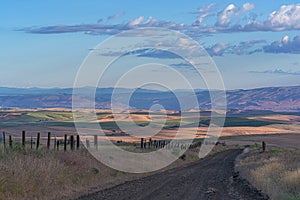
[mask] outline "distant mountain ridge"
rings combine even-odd
[[[273,87],[244,90],[230,90],[226,92],[227,98],[227,105],[228,109],[255,110],[289,111],[300,111],[300,86],[293,86],[289,87]],[[20,108],[51,108],[55,107],[72,108],[72,88],[52,88],[48,89],[38,88],[14,88],[0,87],[0,107],[5,108],[15,107]],[[122,88],[117,89],[119,95],[113,100],[117,103],[119,107],[125,106],[124,97],[134,91],[134,92],[130,101],[130,107],[136,109],[148,109],[155,103],[163,105],[166,109],[173,110],[180,110],[179,103],[175,96],[172,92],[143,89],[137,89],[137,90]],[[101,109],[109,109],[114,88],[97,88],[96,91],[96,108]],[[198,101],[201,109],[210,109],[210,98],[208,90],[196,90]],[[78,93],[77,97],[84,106],[84,103],[93,100],[86,95],[95,90],[93,87],[84,87],[76,89]],[[188,101],[191,94],[189,90],[178,90],[177,92],[182,99],[187,102],[183,110],[196,109],[195,105],[189,105]]]

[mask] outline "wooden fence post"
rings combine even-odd
[[[266,148],[266,144],[263,140],[262,145],[262,151],[265,152]]]
[[[64,137],[64,151],[68,150],[67,149],[67,134],[65,134]]]
[[[74,137],[72,134],[70,137],[70,149],[73,150],[74,150]]]
[[[80,136],[79,135],[75,136],[77,137],[76,140],[76,149],[78,150],[80,146]]]
[[[3,132],[3,139],[2,137],[3,141],[4,151],[6,148],[6,140],[5,135],[6,137],[5,132]]]
[[[88,139],[86,137],[86,147],[89,148],[90,148],[90,143]]]
[[[33,147],[33,138],[31,134],[30,145],[31,150]]]
[[[26,135],[25,137],[25,131],[22,131],[22,146],[24,150],[25,148],[25,139]]]
[[[56,142],[56,148],[58,152],[59,150],[59,145],[60,141],[58,139]]]
[[[94,145],[96,149],[97,151],[98,149],[98,136],[96,135],[94,135]]]
[[[49,151],[50,146],[51,134],[51,132],[48,132],[47,143],[47,148]]]
[[[141,138],[141,148],[142,150],[144,146],[143,142],[144,144],[144,138]]]
[[[36,148],[38,150],[40,143],[40,133],[38,131],[37,135]]]
[[[150,138],[149,141],[149,148],[153,147],[152,146],[152,138]]]
[[[13,136],[9,135],[9,145],[11,149],[12,147],[12,137]]]

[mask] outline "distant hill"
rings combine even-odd
[[[227,91],[227,105],[228,109],[253,110],[291,111],[300,111],[300,86],[294,86],[292,87],[274,87],[243,90],[233,90]],[[24,108],[47,108],[56,107],[71,108],[72,104],[72,88],[53,88],[49,89],[35,88],[12,88],[0,87],[0,107],[5,108],[13,107]],[[158,91],[154,90],[140,89],[135,90],[131,89],[117,88],[119,95],[114,100],[120,108],[127,104],[124,101],[124,96],[133,92],[130,102],[131,108],[140,109],[148,109],[155,103],[163,105],[166,109],[173,110],[180,110],[179,103],[177,100],[175,95],[171,92]],[[113,88],[97,88],[96,91],[96,108],[103,109],[109,109],[110,105]],[[205,90],[196,90],[198,101],[201,109],[210,109],[210,99],[209,92]],[[190,91],[184,90],[178,90],[179,97],[184,101],[184,110],[197,109],[196,105],[189,104],[189,100],[191,96]],[[78,87],[79,95],[75,97],[79,99],[83,106],[84,103],[93,100],[87,95],[96,88],[89,87],[84,87],[79,89]]]

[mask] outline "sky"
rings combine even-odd
[[[81,65],[90,52],[100,43],[116,34],[134,29],[151,27],[164,28],[179,32],[186,35],[199,43],[207,52],[215,63],[222,76],[226,89],[242,89],[277,86],[292,86],[300,84],[300,2],[287,0],[283,1],[202,1],[198,0],[174,1],[169,0],[159,1],[143,1],[131,0],[127,1],[77,0],[57,0],[45,1],[31,0],[25,1],[12,0],[1,2],[0,13],[0,42],[1,46],[0,63],[1,75],[0,86],[13,87],[72,87],[77,73]],[[82,82],[80,86],[89,86],[88,80]],[[156,61],[163,60],[163,55],[159,55]],[[153,57],[153,55],[143,55],[143,57]],[[170,58],[167,63],[172,65]],[[172,64],[179,66],[178,62]],[[181,68],[187,66],[183,64]],[[143,78],[142,74],[139,78]]]

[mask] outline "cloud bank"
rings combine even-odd
[[[215,4],[210,4],[206,6],[199,8],[197,12],[198,16],[196,20],[190,24],[182,24],[155,19],[151,17],[140,16],[127,22],[120,24],[114,24],[110,25],[102,23],[88,24],[66,25],[58,25],[38,27],[27,27],[18,30],[38,34],[46,34],[78,32],[83,32],[87,34],[99,34],[106,35],[118,33],[118,32],[135,28],[152,27],[160,27],[178,30],[188,33],[215,33],[238,32],[269,31],[277,31],[300,30],[300,4],[286,5],[281,6],[278,10],[269,14],[267,19],[263,21],[258,21],[254,18],[247,16],[248,20],[245,24],[240,23],[238,19],[251,11],[255,9],[255,5],[250,3],[246,3],[239,7],[234,4],[229,4],[222,11],[215,11]],[[216,12],[218,13],[216,21],[214,24],[208,25],[201,23],[208,17],[214,16]],[[118,13],[108,17],[107,19],[110,20],[123,16],[124,12]]]
[[[274,70],[258,71],[250,71],[248,72],[253,73],[268,74],[283,75],[298,75],[296,76],[300,75],[300,71],[288,71],[281,69],[276,69]]]
[[[18,31],[23,31],[27,33],[38,34],[56,34],[82,32],[91,35],[113,35],[128,30],[132,30],[136,28],[158,27],[181,31],[195,39],[200,36],[221,33],[246,32],[266,32],[270,31],[275,32],[296,30],[300,30],[300,4],[283,5],[276,10],[267,15],[267,19],[260,21],[256,20],[255,5],[251,3],[245,3],[239,7],[233,3],[228,5],[221,10],[216,10],[216,4],[213,3],[199,8],[191,14],[197,15],[196,19],[190,24],[184,24],[156,19],[151,16],[148,17],[140,16],[126,22],[113,24],[104,23],[101,18],[97,23],[68,25],[57,25],[37,27],[28,27],[19,29]],[[206,48],[210,55],[215,56],[221,56],[225,54],[236,54],[240,55],[247,54],[251,54],[259,52],[272,53],[287,53],[300,54],[300,35],[291,39],[288,35],[277,41],[268,44],[262,40],[255,40],[245,41],[238,44],[228,44],[224,42],[215,44]],[[122,17],[125,12],[121,12],[107,17],[107,21]],[[208,21],[212,24],[204,23],[209,18],[216,18]]]
[[[300,54],[300,34],[292,39],[289,38],[289,36],[284,36],[280,41],[276,41],[270,44],[271,45],[264,46],[264,51],[268,53],[285,53]]]

